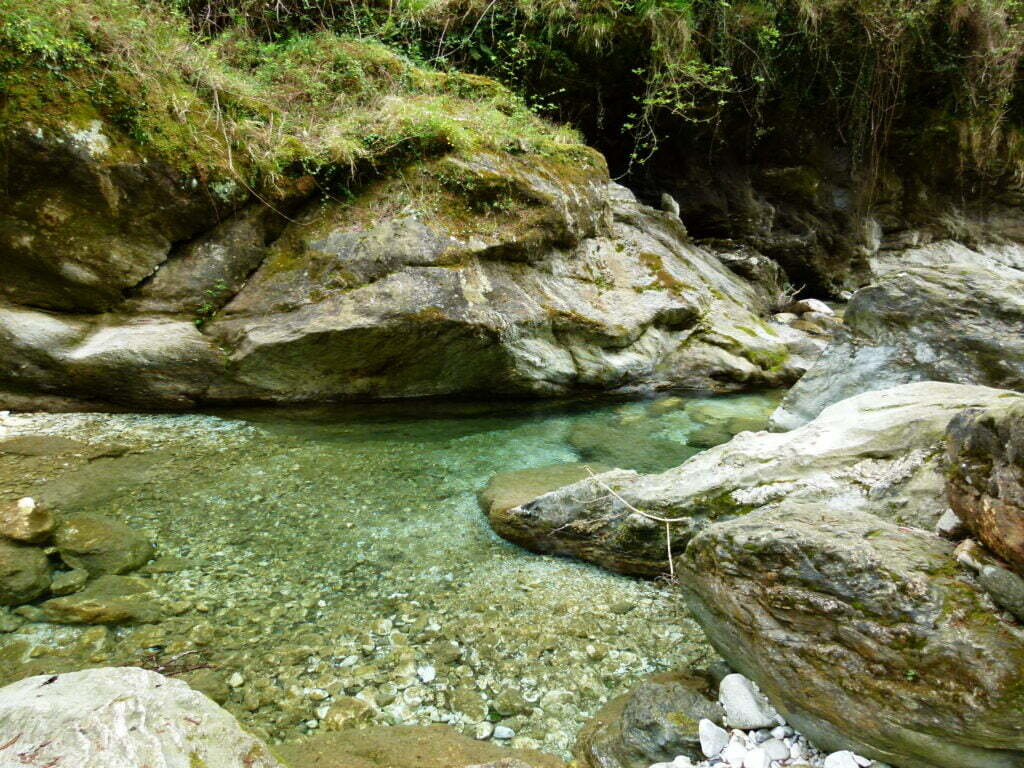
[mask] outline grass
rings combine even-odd
[[[121,131],[115,151],[145,150],[212,185],[218,179],[240,183],[262,195],[284,195],[300,178],[312,176],[322,184],[346,185],[361,172],[446,153],[488,150],[553,156],[578,146],[578,135],[536,117],[514,93],[492,80],[474,75],[442,72],[411,61],[379,41],[321,30],[270,42],[256,37],[245,25],[227,29],[211,39],[194,32],[181,12],[144,0],[3,0],[0,32],[0,125],[30,124],[60,128],[101,118]]]

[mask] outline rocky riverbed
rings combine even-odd
[[[622,578],[570,560],[529,555],[493,535],[474,497],[496,471],[594,458],[643,469],[668,468],[707,444],[711,437],[764,423],[778,398],[771,395],[747,395],[530,409],[442,408],[421,419],[394,408],[182,416],[91,414],[5,416],[0,437],[0,502],[26,495],[63,514],[88,510],[127,523],[157,544],[157,557],[136,576],[152,590],[159,617],[150,623],[78,627],[42,622],[31,606],[0,612],[2,684],[33,674],[107,665],[140,665],[184,672],[180,677],[220,702],[256,735],[276,741],[351,725],[450,723],[469,735],[566,755],[579,728],[605,701],[649,673],[715,656],[675,595],[654,583]],[[641,431],[653,438],[642,448],[635,438]]]

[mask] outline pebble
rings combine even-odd
[[[425,665],[417,668],[417,675],[424,684],[432,682],[436,677],[436,670],[434,666],[430,665]]]
[[[702,752],[706,757],[710,758],[718,756],[729,743],[729,736],[728,732],[708,719],[701,719],[698,725],[698,733]]]
[[[238,688],[242,686],[245,681],[243,676],[239,673],[235,672],[228,678],[227,683],[229,687],[234,688]]]
[[[844,750],[829,754],[825,759],[824,764],[824,768],[863,768],[858,758],[852,751]],[[862,765],[869,765],[868,761]]]
[[[513,738],[515,735],[515,731],[507,726],[497,725],[493,731],[493,736],[495,739],[506,740]]]
[[[479,740],[488,740],[494,733],[495,728],[492,723],[484,721],[476,725],[474,731],[474,737]]]
[[[735,673],[726,676],[721,682],[719,692],[719,701],[725,710],[728,723],[734,728],[746,730],[775,727],[777,714],[766,698],[751,680],[740,674]]]
[[[952,509],[947,508],[937,522],[935,529],[938,535],[949,540],[960,540],[966,537],[968,532],[963,523]]]

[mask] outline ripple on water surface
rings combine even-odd
[[[499,722],[517,733],[513,743],[565,754],[577,730],[602,704],[650,672],[712,657],[711,650],[670,589],[600,571],[588,565],[524,552],[493,535],[475,496],[495,472],[584,460],[648,471],[661,471],[741,430],[761,428],[777,399],[772,393],[567,406],[371,406],[324,409],[237,411],[215,415],[44,414],[13,416],[0,422],[7,435],[46,433],[129,447],[126,455],[97,458],[0,455],[1,500],[28,494],[48,499],[61,511],[87,510],[115,516],[152,535],[161,557],[152,575],[169,617],[158,623],[134,627],[84,629],[29,623],[0,636],[0,682],[30,674],[107,664],[210,665],[182,676],[219,700],[253,730],[272,739],[293,738],[321,726],[331,707],[354,695],[373,705],[362,715],[377,723],[449,722],[471,734]]]

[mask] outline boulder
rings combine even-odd
[[[77,768],[198,768],[283,768],[262,742],[243,731],[235,718],[181,681],[138,668],[100,668],[71,673],[30,677],[0,689],[0,729],[3,765],[70,766]]]
[[[78,513],[62,518],[54,536],[54,542],[64,562],[71,568],[82,568],[92,575],[125,573],[139,568],[153,556],[153,547],[145,536],[119,521],[100,515],[88,513]]]
[[[609,702],[582,730],[573,749],[574,755],[584,768],[647,768],[651,763],[671,760],[681,754],[697,760],[702,758],[699,726],[701,722],[723,723],[723,709],[716,703],[713,681],[705,674],[679,671],[654,675],[627,693]]]
[[[809,366],[824,344],[790,327],[762,321],[770,299],[764,291],[721,263],[712,251],[691,242],[678,218],[640,204],[630,192],[610,182],[602,157],[578,146],[560,155],[456,153],[428,160],[365,185],[355,200],[294,201],[287,220],[257,205],[236,210],[232,202],[220,224],[192,219],[169,245],[149,230],[164,229],[162,212],[138,227],[145,246],[125,234],[120,210],[105,229],[73,230],[87,265],[68,279],[56,264],[0,295],[0,358],[10,363],[0,372],[0,407],[181,409],[204,403],[245,400],[281,402],[492,392],[548,396],[581,391],[679,387],[729,391],[790,384]],[[393,202],[414,188],[421,198],[407,210],[396,210]],[[11,215],[31,228],[37,209],[17,207]],[[114,247],[141,249],[128,269]],[[75,255],[62,246],[60,260]],[[203,207],[210,194],[197,190]]]
[[[597,473],[608,471],[609,467],[598,464],[567,463],[551,465],[537,468],[497,473],[489,481],[486,487],[479,492],[478,499],[484,512],[489,515],[500,515],[511,508],[527,502],[547,492],[573,483],[590,476],[591,472]]]
[[[948,451],[950,466],[947,485],[952,509],[971,533],[1019,572],[1024,573],[1024,403],[1006,402],[981,410],[966,411],[953,419],[949,427]]]
[[[379,727],[322,734],[275,747],[275,751],[289,768],[428,768],[487,768],[496,764],[500,768],[565,768],[565,764],[555,757],[532,750],[507,749],[494,744],[464,737],[446,725],[402,726]]]
[[[25,604],[35,599],[45,592],[50,584],[50,564],[42,549],[0,539],[0,605],[12,606]]]
[[[0,511],[0,535],[16,541],[27,543],[42,543],[48,539],[54,528],[54,521],[52,513],[44,506],[36,503],[31,497],[24,497],[15,504],[7,506],[4,510]]]
[[[949,241],[907,251],[897,259],[875,262],[878,282],[855,293],[844,315],[844,326],[813,366],[792,388],[773,417],[774,428],[791,429],[813,419],[825,406],[862,392],[888,388],[901,383],[930,380],[1022,390],[1024,386],[1024,288],[1024,246],[989,246],[976,251]]]
[[[932,530],[947,506],[944,473],[944,443],[948,421],[961,410],[1004,402],[1023,402],[1024,396],[991,388],[923,382],[853,397],[825,409],[814,421],[790,433],[748,432],[697,455],[673,470],[648,476],[620,469],[555,490],[491,518],[492,527],[504,538],[534,551],[578,557],[622,573],[657,577],[667,570],[666,523],[644,517],[637,510],[670,520],[671,550],[678,555],[692,535],[711,522],[741,515],[786,499],[816,501],[835,509],[864,510],[896,522]]]
[[[152,584],[146,580],[134,577],[102,575],[79,591],[45,601],[40,607],[44,619],[51,622],[65,624],[112,624],[153,622],[159,620],[161,613],[159,606],[153,601]]]
[[[780,503],[735,519],[715,523],[697,534],[677,561],[679,583],[688,605],[715,647],[734,668],[755,681],[792,726],[824,750],[847,750],[905,768],[1011,768],[1024,762],[1024,735],[1018,714],[1024,703],[1024,628],[1000,616],[988,593],[956,565],[951,544],[930,532],[900,525],[855,508],[781,499]]]

